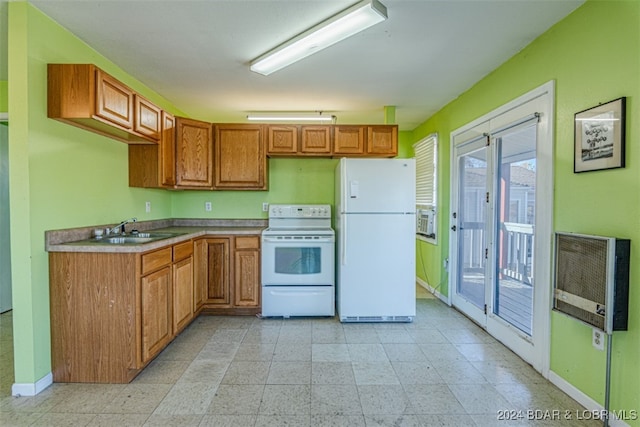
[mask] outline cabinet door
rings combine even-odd
[[[205,299],[206,289],[208,285],[208,264],[207,243],[206,239],[194,240],[193,257],[194,264],[193,269],[193,299],[193,310],[195,314],[202,306]]]
[[[187,325],[193,317],[194,312],[193,307],[194,300],[193,293],[193,264],[192,257],[189,257],[173,264],[173,334],[175,335]]]
[[[162,124],[159,155],[159,178],[161,186],[166,186],[173,187],[176,183],[176,155],[175,132],[175,120],[174,116],[162,110],[161,120]]]
[[[235,125],[216,125],[215,152],[214,160],[215,168],[215,189],[259,190],[266,190],[267,186],[264,127],[260,125],[248,125],[239,124]]]
[[[206,240],[207,266],[207,275],[205,288],[205,303],[212,304],[222,304],[226,305],[231,303],[230,286],[231,271],[230,270],[230,238],[211,238]]]
[[[260,239],[258,236],[244,236],[240,237],[236,237],[235,243],[234,264],[234,305],[241,307],[258,307],[260,303]]]
[[[367,129],[367,154],[374,156],[397,156],[397,139],[398,137],[397,132],[398,130],[397,125],[380,125],[376,126],[369,126]]]
[[[361,126],[334,126],[334,155],[360,155],[364,154],[365,138],[365,127]]]
[[[298,150],[298,130],[297,126],[272,126],[274,125],[268,127],[268,147],[267,154],[270,155],[296,154]]]
[[[176,175],[177,186],[182,187],[188,187],[211,188],[213,184],[212,161],[212,131],[211,124],[204,122],[177,117],[176,120]]]
[[[331,143],[331,126],[302,126],[301,131],[301,153],[306,154],[331,155],[332,150]]]
[[[141,333],[142,343],[142,360],[144,364],[157,354],[169,341],[172,335],[171,308],[171,267],[166,267],[141,278],[141,323],[142,329]]]
[[[133,125],[134,111],[134,93],[127,87],[114,78],[98,69],[96,69],[96,115],[104,119],[128,129],[132,129]]]
[[[135,104],[134,131],[142,134],[156,140],[160,139],[161,125],[161,109],[137,94],[134,96]]]

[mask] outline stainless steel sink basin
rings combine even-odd
[[[109,237],[100,239],[100,242],[104,243],[115,244],[122,244],[133,243],[137,244],[146,243],[156,240],[159,240],[159,238],[144,237],[130,236],[120,236],[118,237]]]
[[[180,235],[182,233],[155,233],[151,232],[147,233],[141,233],[127,235],[123,236],[103,237],[99,239],[93,240],[97,243],[110,244],[142,244],[173,237]]]

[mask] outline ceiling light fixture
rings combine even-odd
[[[252,121],[269,121],[292,122],[306,121],[327,122],[333,122],[337,119],[335,115],[325,114],[321,111],[317,112],[261,112],[249,113],[247,116],[247,120]]]
[[[274,72],[351,36],[375,24],[387,19],[387,11],[385,6],[377,0],[364,0],[359,2],[317,25],[309,29],[251,62],[250,70],[260,74],[268,75]]]

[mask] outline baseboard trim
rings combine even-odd
[[[583,406],[589,411],[593,411],[600,412],[604,410],[603,406],[584,393],[554,372],[550,370],[548,379],[553,384]],[[625,422],[617,418],[615,413],[610,413],[609,425],[612,427],[631,427]],[[574,418],[577,414],[573,414]]]
[[[450,305],[447,297],[443,296],[440,292],[436,290],[432,287],[426,282],[419,277],[416,276],[416,282],[425,289],[439,299],[445,303],[445,304]]]
[[[14,383],[12,386],[12,395],[17,397],[24,396],[35,396],[48,387],[53,384],[53,377],[51,372],[50,372],[38,381],[34,383]]]

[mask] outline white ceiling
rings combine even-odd
[[[301,32],[353,4],[356,0],[79,0],[28,0],[35,6],[129,73],[165,97],[185,113],[199,119],[221,122],[244,122],[248,111],[325,111],[336,115],[338,123],[384,123],[384,106],[396,106],[396,120],[402,130],[411,130],[474,84],[580,5],[582,0],[381,0],[388,9],[388,20],[269,76],[263,76],[249,71],[248,65],[251,60]],[[6,0],[0,0],[0,13],[6,16]],[[6,79],[6,67],[2,67],[0,79]],[[0,54],[6,59],[6,46],[4,42]],[[5,40],[7,25],[2,25]]]

